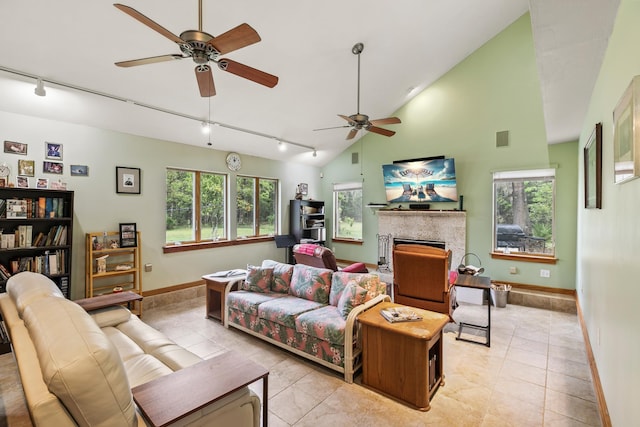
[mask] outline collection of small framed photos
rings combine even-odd
[[[44,157],[42,164],[42,173],[57,175],[62,175],[64,170],[63,157],[63,144],[52,142],[45,142]],[[19,159],[17,163],[18,168],[15,180],[15,186],[19,188],[27,188],[31,187],[30,179],[36,176],[36,164],[35,160]],[[26,156],[28,151],[28,144],[12,141],[4,140],[4,153],[11,154],[22,155]],[[35,184],[35,188],[44,189],[66,189],[66,184],[60,180],[51,180],[47,178],[37,178]],[[70,165],[70,176],[88,176],[88,165]],[[5,187],[10,185],[8,181],[8,176],[0,177],[0,187]]]

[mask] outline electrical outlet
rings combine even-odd
[[[144,265],[144,271],[147,272],[151,272],[152,270],[152,264],[150,263],[148,263]]]
[[[541,269],[540,272],[540,277],[547,278],[551,277],[550,276],[550,270],[545,269]]]
[[[509,269],[509,273],[512,274],[517,274],[518,270],[517,272],[517,267],[510,267]]]

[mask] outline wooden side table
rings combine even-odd
[[[154,427],[165,426],[182,418],[258,380],[263,379],[263,395],[262,399],[263,427],[267,427],[268,415],[268,379],[269,371],[265,368],[235,352],[231,351],[155,379],[132,389],[133,398],[145,417]]]
[[[131,309],[131,302],[140,301],[140,312],[142,312],[142,304],[141,302],[143,298],[141,295],[131,291],[126,291],[102,295],[73,301],[87,311],[90,311],[111,306],[120,305],[126,303],[129,309]]]
[[[483,290],[483,299],[486,298],[487,302],[487,325],[480,325],[463,322],[459,322],[459,328],[457,340],[465,341],[485,345],[490,348],[491,328],[491,307],[492,303],[491,294],[491,282],[490,277],[459,274],[454,286],[460,287],[464,287]],[[462,337],[462,332],[465,327],[483,331],[486,333],[486,340],[484,343]]]
[[[399,399],[420,410],[427,412],[430,408],[430,400],[440,385],[444,385],[442,330],[449,320],[447,315],[411,307],[416,313],[421,315],[423,319],[419,321],[390,323],[380,314],[380,310],[389,307],[399,307],[403,305],[387,302],[382,302],[360,315],[358,320],[362,326],[363,342],[363,384],[392,397]]]
[[[246,278],[246,271],[245,273],[226,277],[218,275],[218,273],[214,273],[202,276],[206,284],[206,316],[212,318],[219,320],[226,327],[226,299],[228,292],[235,287]]]

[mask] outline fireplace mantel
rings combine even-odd
[[[452,250],[452,269],[458,265],[466,252],[466,211],[443,210],[439,211],[433,210],[378,210],[378,235],[389,235],[393,238],[401,238],[421,240],[439,240],[445,242],[445,248]],[[389,268],[393,269],[392,253],[389,253]]]

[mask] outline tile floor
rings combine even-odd
[[[453,323],[444,328],[444,370],[447,383],[437,391],[431,403],[431,410],[423,413],[380,395],[360,385],[360,377],[352,384],[346,384],[338,374],[234,329],[226,329],[217,322],[204,318],[204,298],[201,297],[145,311],[143,319],[198,355],[207,358],[232,348],[269,368],[269,425],[273,427],[290,426],[557,426],[601,426],[581,331],[576,315],[515,305],[492,309],[492,348],[456,340],[457,328]],[[30,426],[20,405],[12,401],[20,390],[12,371],[16,368],[10,355],[0,356],[0,426]],[[486,306],[462,305],[455,313],[456,320],[482,324],[486,323]],[[262,387],[259,382],[251,388],[260,396]]]

